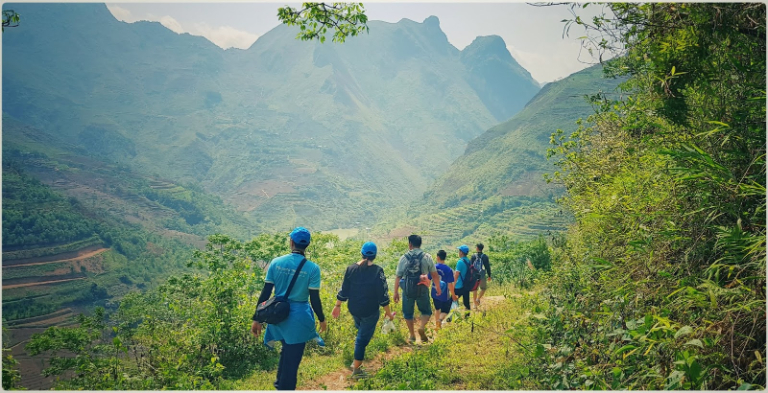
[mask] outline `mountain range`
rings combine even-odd
[[[372,224],[383,211],[418,199],[464,150],[468,142],[492,126],[513,116],[539,91],[539,84],[513,59],[500,37],[480,37],[461,51],[450,45],[435,16],[420,23],[405,19],[397,23],[370,21],[370,33],[339,44],[296,41],[294,28],[281,25],[262,36],[247,50],[223,50],[201,37],[175,33],[154,22],[123,23],[114,18],[104,4],[12,4],[13,9],[25,17],[23,26],[3,33],[3,116],[63,141],[92,155],[154,178],[172,179],[178,184],[197,184],[247,216],[257,226],[268,229],[284,228],[301,223],[319,230]],[[4,138],[4,148],[15,142]]]

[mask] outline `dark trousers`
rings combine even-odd
[[[277,390],[296,390],[297,376],[299,365],[302,359],[306,343],[292,344],[287,344],[282,340],[282,347],[276,379],[273,385],[274,385]]]
[[[457,297],[462,298],[463,296],[463,303],[467,311],[471,310],[470,309],[470,295],[471,291],[467,288],[462,288],[460,289],[455,289],[455,293]]]
[[[361,318],[353,315],[355,326],[358,330],[355,342],[354,359],[360,361],[364,360],[365,352],[366,348],[374,334],[377,323],[380,315],[378,309],[377,312],[367,317]]]

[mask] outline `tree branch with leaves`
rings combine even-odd
[[[368,18],[365,14],[363,3],[303,3],[302,9],[298,10],[287,6],[278,9],[278,17],[281,22],[289,26],[300,26],[300,31],[296,38],[306,41],[316,39],[321,42],[325,42],[328,29],[334,30],[332,41],[342,43],[350,36],[356,36],[369,30],[367,24]]]

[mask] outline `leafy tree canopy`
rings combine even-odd
[[[317,39],[322,43],[326,38],[326,33],[329,28],[335,30],[332,41],[342,43],[350,36],[356,36],[363,32],[368,32],[367,17],[362,3],[303,3],[301,11],[287,6],[278,9],[278,17],[281,22],[289,26],[298,25],[301,30],[296,38],[303,40],[310,40]]]

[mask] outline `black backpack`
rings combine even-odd
[[[480,277],[480,271],[477,270],[475,264],[471,263],[466,257],[462,257],[462,261],[467,265],[467,273],[462,278],[463,288],[471,291],[475,290],[479,283]]]
[[[421,296],[428,287],[418,284],[421,280],[421,261],[423,258],[424,253],[422,252],[416,256],[412,256],[409,254],[404,254],[407,261],[405,269],[406,269],[405,273],[403,289],[403,294],[409,298],[413,299]]]
[[[299,274],[307,259],[303,258],[297,268],[286,292],[283,296],[275,296],[258,305],[253,320],[258,322],[270,324],[276,324],[286,320],[290,312],[290,305],[288,298],[297,279]]]

